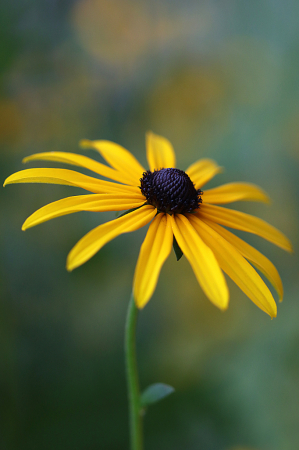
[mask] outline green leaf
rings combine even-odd
[[[174,235],[173,237],[173,248],[175,252],[177,260],[178,261],[180,260],[183,255],[183,253],[181,249],[178,244],[176,239]]]
[[[141,406],[144,407],[149,406],[147,405],[153,404],[161,400],[169,395],[175,391],[173,387],[166,384],[160,383],[156,383],[149,386],[145,389],[141,395]]]

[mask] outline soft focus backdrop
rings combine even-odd
[[[174,144],[179,168],[183,169],[201,157],[213,158],[227,170],[209,183],[210,187],[230,181],[250,181],[262,186],[273,198],[272,205],[236,203],[232,207],[260,216],[284,232],[293,242],[296,254],[290,255],[259,238],[248,235],[247,239],[269,257],[279,269],[285,288],[285,301],[278,306],[278,317],[272,321],[230,282],[231,301],[229,310],[223,314],[205,298],[188,263],[183,259],[177,263],[173,253],[164,266],[155,295],[140,315],[138,334],[139,367],[142,387],[157,380],[173,385],[177,392],[149,410],[145,422],[146,450],[235,450],[240,449],[271,450],[295,450],[299,448],[299,350],[298,245],[299,80],[299,4],[297,0],[202,0],[62,0],[14,0],[0,5],[0,103],[1,179],[22,168],[22,158],[33,153],[53,150],[79,152],[78,141],[83,138],[112,140],[128,148],[146,166],[144,136],[148,129],[167,137]],[[79,213],[54,220],[22,233],[21,224],[34,210],[54,200],[84,192],[67,186],[41,185],[13,185],[1,190],[1,272],[0,335],[1,429],[0,448],[6,450],[126,450],[128,446],[127,405],[123,355],[123,328],[135,265],[145,230],[122,236],[111,242],[90,261],[70,274],[65,269],[66,254],[84,234],[97,225],[115,217],[114,213]],[[30,163],[27,167],[41,167],[47,164]]]

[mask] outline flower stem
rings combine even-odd
[[[140,394],[136,355],[136,327],[138,312],[138,307],[137,309],[132,293],[128,308],[125,331],[125,354],[127,378],[127,383],[129,407],[130,435],[131,444],[130,445],[130,450],[143,450],[142,421],[140,402]]]

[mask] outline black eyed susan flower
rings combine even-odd
[[[72,270],[86,262],[108,242],[120,234],[134,231],[150,223],[146,236],[141,248],[134,276],[133,291],[136,304],[140,309],[149,301],[155,289],[161,269],[174,244],[188,260],[200,285],[208,298],[223,311],[228,307],[229,295],[223,271],[227,274],[256,305],[272,317],[276,317],[277,309],[272,294],[253,266],[263,273],[274,287],[282,301],[283,291],[281,279],[274,265],[256,249],[223,227],[246,231],[260,236],[286,250],[291,251],[291,243],[282,233],[264,221],[248,214],[222,207],[218,205],[241,200],[268,202],[268,196],[257,186],[247,183],[229,183],[203,192],[202,187],[222,169],[211,159],[202,159],[191,165],[185,172],[176,168],[175,155],[171,144],[167,139],[149,132],[146,137],[147,158],[150,170],[146,171],[132,154],[119,145],[108,141],[81,141],[82,147],[96,149],[111,167],[81,155],[62,152],[39,153],[25,158],[24,162],[39,160],[60,162],[86,168],[96,173],[97,177],[91,177],[72,170],[63,169],[37,168],[20,171],[8,177],[4,184],[17,183],[49,183],[70,185],[82,188],[93,193],[65,198],[44,206],[31,215],[22,226],[23,230],[59,216],[81,211],[129,211],[123,215],[90,231],[74,247],[67,257],[67,269]],[[99,180],[98,175],[114,181]]]

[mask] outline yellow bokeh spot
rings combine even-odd
[[[128,67],[146,50],[148,41],[150,37],[150,26],[145,9],[140,2],[133,0],[126,1],[118,0],[82,0],[76,4],[73,10],[71,19],[76,31],[79,40],[84,49],[95,58],[104,63],[119,65],[124,64]]]

